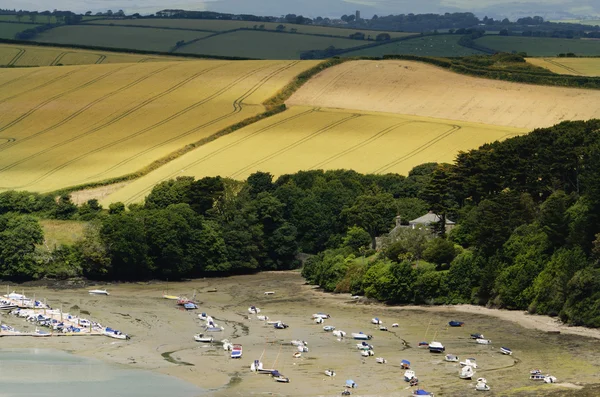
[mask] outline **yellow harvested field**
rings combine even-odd
[[[80,50],[69,48],[36,46],[5,44],[0,44],[0,66],[16,66],[14,67],[37,66],[73,65],[96,64],[123,63],[131,63],[157,61],[171,61],[186,60],[186,58],[177,57],[142,55],[102,51],[94,51]]]
[[[452,162],[459,151],[475,148],[485,143],[525,133],[528,130],[456,121],[384,113],[305,107],[297,106],[271,118],[265,119],[198,148],[139,179],[134,181],[101,200],[103,206],[118,201],[129,203],[142,201],[156,183],[180,176],[193,176],[197,178],[219,175],[236,179],[244,179],[256,171],[266,171],[278,175],[312,169],[352,169],[364,173],[386,173],[393,172],[405,174],[414,166],[427,162]]]
[[[586,76],[600,76],[600,58],[527,58],[527,62],[540,67],[546,68],[555,73],[562,74]]]
[[[600,90],[580,89],[521,84],[473,77],[458,74],[430,65],[408,61],[361,61],[345,63],[323,71],[308,82],[287,101],[288,105],[340,108],[414,115],[529,129],[550,126],[565,120],[585,120],[600,117]]]
[[[8,69],[0,71],[0,190],[18,189],[44,192],[116,177],[135,172],[154,161],[185,146],[207,137],[228,126],[264,111],[263,102],[276,93],[301,72],[315,65],[319,61],[230,61],[203,60],[184,62],[165,62]]]

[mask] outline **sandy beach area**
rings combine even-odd
[[[600,331],[560,325],[553,318],[466,305],[445,307],[394,307],[353,299],[348,295],[328,294],[306,284],[298,272],[265,272],[256,275],[194,280],[176,283],[154,282],[98,285],[110,291],[110,296],[94,296],[87,293],[87,289],[51,289],[43,287],[13,287],[16,292],[46,300],[52,307],[95,320],[129,334],[132,340],[122,341],[101,336],[48,338],[8,337],[0,339],[4,348],[32,347],[57,349],[127,367],[145,369],[173,376],[199,386],[212,396],[339,396],[347,379],[352,379],[360,386],[351,393],[358,396],[409,396],[412,390],[402,378],[401,359],[408,359],[419,378],[421,387],[440,396],[465,396],[478,395],[474,388],[476,381],[458,379],[459,364],[445,362],[443,355],[432,354],[418,346],[418,342],[436,340],[445,344],[447,353],[476,358],[479,365],[476,376],[486,377],[493,390],[487,395],[572,395],[575,387],[578,396],[594,395],[600,363]],[[194,342],[193,335],[204,331],[198,316],[199,312],[206,312],[225,328],[223,332],[213,333],[215,340],[227,339],[243,345],[243,358],[234,361],[218,343],[208,344]],[[347,338],[340,340],[322,328],[324,324],[349,333],[361,331],[373,335],[374,357],[362,357],[356,346],[357,341]],[[260,358],[266,367],[274,367],[291,379],[289,384],[278,384],[268,376],[253,373],[248,369],[254,359]],[[186,312],[173,301],[161,298],[164,293],[191,298],[195,292],[199,310]],[[291,326],[283,331],[275,329],[247,311],[253,304],[272,320],[281,320]],[[538,368],[557,377],[559,384],[540,384],[529,380],[529,369]],[[36,326],[4,313],[1,320],[22,331],[31,330]],[[308,341],[309,351],[298,358],[293,357],[296,348],[289,343],[293,338]],[[490,345],[477,345],[468,335],[481,332],[494,343]],[[310,315],[317,312],[326,312],[332,316],[321,325],[315,324]],[[381,331],[369,321],[378,316],[390,331]],[[453,328],[447,326],[449,320],[465,321],[465,327]],[[509,346],[514,352],[513,356],[501,355],[500,346]],[[324,371],[329,368],[336,370],[337,377],[326,377]],[[375,357],[386,358],[387,364],[376,364]],[[273,291],[274,295],[265,295],[264,291]],[[392,328],[391,323],[398,323],[400,327]]]

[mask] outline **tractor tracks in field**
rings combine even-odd
[[[18,62],[26,52],[26,50],[22,48],[18,48],[18,53],[8,62],[7,66],[15,66],[16,62]]]
[[[192,162],[186,165],[187,168],[191,168],[216,156],[264,132],[296,119],[301,118],[311,113],[318,111],[318,108],[313,108],[298,114],[293,115],[261,128],[239,139],[203,156]],[[143,189],[126,200],[127,203],[131,202],[142,196],[151,190],[155,186],[153,185]],[[157,183],[159,183],[176,176],[181,172],[177,171],[170,174],[160,179]]]
[[[96,83],[118,72],[128,68],[132,66],[132,64],[128,64],[124,66],[117,69],[112,70],[75,87],[62,92],[43,101],[39,103],[35,106],[23,114],[7,124],[1,127],[0,128],[0,132],[4,131],[12,127],[25,119],[31,115],[44,106],[60,98],[72,93],[80,90]]]
[[[123,112],[110,120],[91,129],[81,134],[72,137],[66,140],[51,146],[36,153],[4,167],[0,168],[0,172],[4,171],[31,159],[66,145],[103,129],[118,122],[155,101],[173,92],[202,75],[230,63],[226,63],[207,68],[202,70],[189,76],[173,86],[139,103],[135,106]],[[109,146],[105,145],[91,151],[76,157],[50,170],[27,184],[19,186],[19,188],[29,186],[47,177],[64,168],[72,163]]]
[[[65,51],[67,52],[62,52],[51,62],[49,66],[56,66],[59,64],[63,57],[70,53],[74,53],[71,51]]]
[[[55,83],[61,80],[66,78],[82,69],[74,69],[54,78],[47,81],[41,84],[21,92],[5,98],[0,99],[0,104],[8,101],[31,92],[34,92],[40,89]]]
[[[361,114],[351,114],[351,115],[342,119],[329,124],[312,133],[270,154],[256,161],[251,163],[240,169],[230,174],[229,177],[234,178],[251,169],[284,153],[289,151],[306,142],[332,129],[349,121],[364,116]]]
[[[60,127],[83,113],[99,103],[113,96],[123,92],[142,82],[175,65],[168,65],[149,73],[130,83],[111,92],[110,92],[88,104],[57,123],[42,130],[23,138],[11,145],[4,147],[0,146],[0,151],[4,150],[27,141],[38,137],[52,131],[53,130]]]
[[[149,152],[179,139],[194,133],[198,131],[235,115],[241,112],[243,101],[253,94],[269,80],[282,72],[291,68],[299,63],[299,61],[295,61],[277,69],[260,79],[256,84],[246,91],[233,101],[233,111],[204,123],[155,145],[144,150],[116,164],[102,172],[91,176],[81,182],[97,178],[127,163],[132,161]],[[205,103],[215,98],[236,85],[240,79],[245,79],[249,76],[247,74],[221,90],[209,97],[191,106],[196,107]],[[158,127],[160,125],[153,125],[144,130],[138,132],[144,133],[151,129]],[[128,136],[116,143],[119,143],[135,136]],[[260,67],[257,71],[264,69]]]
[[[548,58],[543,58],[543,60],[553,65],[568,71],[575,74],[575,75],[582,76],[582,74],[578,71],[570,67]]]
[[[397,128],[414,122],[412,121],[402,121],[404,122],[397,123],[380,131],[376,133],[372,136],[361,142],[332,156],[309,168],[309,170],[317,169],[329,163],[363,147],[375,141],[391,132]]]
[[[375,174],[380,174],[385,171],[413,157],[444,139],[450,136],[463,127],[456,125],[452,125],[452,128],[444,132],[408,153],[402,156],[391,162],[390,162],[375,170],[371,172]]]

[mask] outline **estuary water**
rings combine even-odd
[[[110,365],[101,361],[72,355],[61,351],[49,349],[0,349],[0,397],[63,397],[67,395],[76,395],[90,397],[118,396],[123,397],[156,397],[168,395],[182,397],[196,397],[204,394],[201,388],[173,377],[142,370],[128,369],[118,365]]]

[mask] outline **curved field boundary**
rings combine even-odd
[[[188,130],[169,139],[144,150],[116,164],[102,172],[91,176],[82,181],[83,182],[94,179],[130,162],[151,151],[189,135],[241,112],[243,101],[255,92],[274,76],[294,66],[300,62],[296,61],[288,64],[283,67],[279,68],[263,78],[252,87],[233,101],[233,109],[231,112]],[[155,126],[151,126],[146,129],[139,132],[140,134],[159,126]],[[210,100],[224,92],[224,91],[213,96]],[[118,142],[121,142],[130,138],[129,136]],[[191,106],[198,106],[195,104]],[[201,104],[207,103],[206,101]]]
[[[320,129],[277,151],[266,156],[261,159],[251,163],[244,167],[230,174],[229,177],[233,178],[254,167],[259,165],[280,155],[316,137],[321,134],[338,126],[346,122],[357,118],[363,116],[360,114],[353,114],[349,116],[340,120],[334,122]]]
[[[61,52],[50,64],[50,66],[54,66],[58,65],[64,56],[70,53],[74,53],[71,51],[64,51],[66,52]]]
[[[92,102],[55,124],[21,139],[20,139],[12,144],[4,147],[0,147],[0,151],[4,150],[38,137],[47,133],[61,126],[77,117],[97,104],[117,94],[125,91],[163,71],[175,66],[171,64],[163,67],[147,74],[132,82],[126,85],[108,93]]]
[[[8,62],[7,66],[14,66],[17,61],[26,53],[26,50],[21,48],[19,48],[18,51],[18,53],[14,56],[12,60]]]
[[[47,153],[52,150],[73,142],[98,131],[123,119],[129,116],[142,108],[164,96],[169,94],[180,88],[191,81],[195,79],[199,76],[224,65],[218,65],[211,68],[208,68],[189,76],[180,82],[164,91],[149,98],[137,104],[137,105],[106,122],[83,133],[49,147],[29,156],[25,157],[2,168],[0,168],[0,172],[5,171],[25,162],[39,155]],[[48,172],[34,181],[20,187],[28,186],[33,183],[57,171],[57,169],[53,169]]]
[[[66,73],[39,85],[11,96],[1,99],[0,100],[0,104],[18,97],[25,94],[32,92],[45,87],[61,80],[67,77],[68,77],[78,71],[78,70],[74,69]]]
[[[367,139],[324,160],[317,164],[309,168],[309,170],[317,169],[352,152],[357,150],[366,145],[375,141],[391,132],[399,127],[409,124],[414,123],[414,121],[404,121],[383,129]]]
[[[264,127],[245,136],[229,144],[206,155],[188,164],[188,168],[191,168],[216,156],[229,149],[257,136],[262,133],[286,123],[305,116],[308,114],[318,111],[318,108],[314,108],[289,117]],[[143,189],[134,195],[133,195],[126,200],[126,203],[130,203],[145,195],[147,193],[152,190],[154,186]],[[160,179],[157,183],[173,178],[179,174],[179,172],[168,174],[168,175]]]
[[[0,128],[0,132],[8,129],[12,127],[25,119],[44,106],[51,102],[64,96],[80,90],[96,83],[120,71],[132,66],[132,64],[125,64],[125,66],[112,70],[85,83],[63,92],[43,101],[9,123],[1,127]]]
[[[387,170],[392,167],[401,163],[416,155],[451,135],[455,132],[461,129],[463,127],[456,125],[452,125],[452,128],[442,133],[429,141],[418,147],[414,150],[404,155],[393,161],[388,163],[381,167],[373,171],[374,174],[379,174]]]

